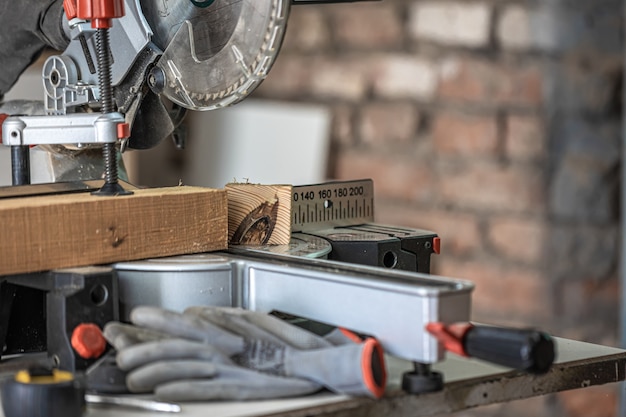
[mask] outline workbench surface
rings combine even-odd
[[[443,391],[419,395],[407,395],[400,390],[401,376],[404,371],[411,369],[411,363],[389,357],[387,363],[389,378],[387,392],[384,398],[380,400],[347,397],[325,393],[293,399],[231,403],[227,402],[197,403],[182,404],[182,413],[172,414],[144,411],[126,410],[118,407],[90,406],[85,417],[163,417],[167,416],[196,417],[242,417],[265,416],[280,417],[331,416],[340,417],[385,415],[402,416],[427,416],[457,411],[477,406],[531,397],[571,389],[616,382],[626,380],[626,350],[557,338],[557,359],[553,367],[547,374],[539,376],[525,374],[474,360],[460,358],[452,355],[444,361],[435,365],[434,369],[443,372],[446,383]]]

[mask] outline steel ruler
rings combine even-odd
[[[342,181],[330,182],[312,185],[294,186],[292,193],[292,232],[298,232],[316,231],[339,226],[350,226],[374,222],[374,198],[373,181],[369,179],[364,180]]]

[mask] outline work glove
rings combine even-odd
[[[119,351],[116,359],[120,368],[129,372],[125,381],[129,391],[135,393],[154,393],[157,399],[168,401],[250,400],[288,397],[306,395],[319,391],[322,387],[313,381],[265,374],[238,366],[225,355],[214,347],[204,343],[176,338],[168,338],[129,346]]]
[[[129,371],[127,385],[132,392],[149,392],[154,390],[158,398],[177,401],[192,400],[273,398],[308,394],[325,387],[337,393],[378,397],[383,394],[385,382],[384,360],[381,347],[373,338],[360,343],[345,343],[338,346],[323,338],[271,316],[240,309],[209,307],[188,308],[183,314],[152,307],[137,307],[131,314],[132,325],[110,322],[105,328],[105,336],[118,352],[116,360],[120,368]]]

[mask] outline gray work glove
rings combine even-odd
[[[377,397],[382,395],[385,382],[385,372],[382,350],[374,338],[360,344],[352,343],[336,346],[324,339],[271,316],[239,309],[202,307],[189,309],[183,314],[152,307],[138,307],[131,314],[132,326],[112,322],[105,327],[105,336],[118,351],[117,360],[119,367],[130,372],[126,383],[132,391],[150,392],[154,387],[157,397],[170,400],[268,398],[298,395],[314,392],[323,386],[339,393]],[[256,381],[243,390],[222,394],[224,383],[238,379],[241,387],[245,382]],[[172,361],[193,360],[183,369],[181,363]],[[179,388],[171,397],[172,380]],[[188,374],[187,370],[201,373]],[[190,386],[186,390],[180,386]],[[237,392],[242,395],[232,397]]]
[[[154,393],[157,398],[167,401],[249,400],[292,397],[310,394],[320,390],[321,386],[314,382],[302,379],[283,377],[265,374],[236,365],[225,355],[214,347],[205,343],[176,338],[166,338],[130,345],[120,349],[117,355],[118,366],[123,370],[129,371],[126,381],[128,389],[134,393]],[[127,331],[135,331],[130,326],[124,329],[118,327],[119,323],[111,323],[105,332],[110,334]]]

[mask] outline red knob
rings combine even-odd
[[[71,344],[75,351],[84,359],[96,358],[100,357],[106,348],[106,341],[100,328],[96,324],[90,323],[80,323],[73,331],[71,339]]]
[[[69,20],[73,19],[77,17],[77,4],[76,0],[63,0],[63,5],[66,15],[68,19]]]
[[[123,17],[125,13],[124,6],[124,0],[78,0],[77,5],[77,17],[81,19],[90,20],[93,28],[100,29],[110,28],[112,25],[112,19]]]
[[[117,126],[117,131],[118,139],[125,139],[130,137],[130,125],[127,123],[119,123]]]

